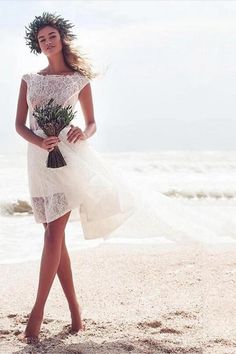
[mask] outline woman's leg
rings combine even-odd
[[[80,312],[80,308],[76,296],[75,288],[74,286],[72,272],[70,259],[68,251],[66,246],[65,239],[65,232],[64,234],[61,250],[61,255],[60,262],[58,267],[57,274],[59,279],[65,295],[67,299],[71,314],[72,322],[72,326],[71,326],[73,331],[77,331],[85,328],[82,323]],[[44,224],[45,230],[48,224]]]
[[[29,318],[26,328],[25,333],[25,337],[37,337],[39,333],[41,324],[43,317],[44,307],[51,287],[59,266],[61,255],[61,251],[66,224],[69,218],[70,212],[59,218],[52,222],[48,223],[47,227],[45,231],[44,240],[44,247],[43,249],[40,267],[39,281],[37,295],[36,300]]]

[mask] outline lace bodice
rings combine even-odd
[[[40,129],[35,119],[32,114],[34,109],[36,105],[39,106],[48,102],[50,98],[54,98],[56,104],[60,104],[64,106],[71,105],[73,110],[78,100],[78,96],[83,87],[90,82],[88,78],[78,72],[72,74],[60,75],[43,75],[36,73],[28,73],[23,75],[22,78],[27,84],[27,101],[29,109],[29,120],[30,128],[34,131]]]

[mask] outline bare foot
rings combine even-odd
[[[71,310],[71,320],[72,318],[71,331],[74,332],[83,331],[85,330],[85,326],[82,322],[81,315],[81,310],[79,304],[77,304],[76,307]]]
[[[26,336],[25,333],[22,333],[17,336],[19,340],[25,343],[30,344],[37,344],[39,342],[39,338],[38,337],[34,337]]]
[[[26,328],[23,335],[24,336],[23,341],[29,342],[37,342],[40,329],[43,318],[43,312],[38,310],[37,309],[33,307],[28,320]]]

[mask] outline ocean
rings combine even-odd
[[[177,200],[209,217],[226,217],[233,220],[235,216],[236,206],[236,152],[230,151],[158,151],[156,152],[136,152],[100,153],[102,157],[118,168],[135,184],[148,186],[150,191],[157,191],[169,197],[170,200]],[[0,159],[0,184],[1,188],[0,209],[0,263],[17,263],[41,258],[44,229],[42,225],[35,223],[30,206],[28,187],[26,154],[1,154]],[[144,244],[152,244],[175,243],[164,237],[135,238],[135,234],[128,238],[120,236],[109,239],[84,240],[81,226],[76,215],[77,211],[74,209],[66,228],[66,239],[69,250],[87,247],[95,247],[104,242],[111,243]],[[235,243],[236,239],[229,238],[226,233],[225,238],[219,238],[219,243]],[[147,223],[146,227],[153,227]]]

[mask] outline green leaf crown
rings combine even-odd
[[[55,13],[43,12],[41,16],[35,16],[35,19],[28,26],[25,26],[25,32],[26,36],[24,37],[26,41],[26,45],[30,47],[32,53],[37,54],[41,53],[41,49],[40,49],[37,37],[38,31],[42,28],[46,26],[51,26],[57,29],[60,33],[61,39],[66,39],[72,41],[78,37],[72,33],[71,28],[75,26],[67,20],[60,16]]]

